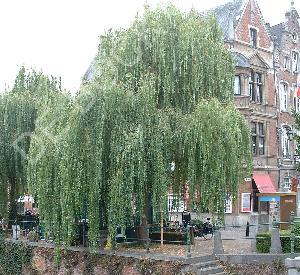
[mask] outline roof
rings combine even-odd
[[[235,66],[240,67],[249,68],[250,66],[250,62],[248,58],[242,54],[237,52],[232,52],[232,55],[235,61]]]
[[[258,189],[260,193],[275,193],[276,191],[276,189],[270,177],[267,173],[261,174],[254,173],[253,176],[253,178]]]
[[[219,6],[214,9],[209,11],[208,13],[212,13],[215,16],[219,26],[220,26],[223,32],[224,38],[226,40],[230,40],[234,39],[234,28],[235,28],[240,17],[242,13],[245,1],[246,0],[234,0],[233,2],[229,2],[223,5]]]
[[[91,81],[94,75],[94,70],[95,58],[94,58],[89,66],[82,79],[83,82],[87,82]]]
[[[285,29],[285,25],[284,23],[280,23],[280,24],[275,25],[271,27],[269,27],[269,31],[270,35],[275,37],[275,42],[276,40],[277,44],[280,44],[281,42],[282,36]]]

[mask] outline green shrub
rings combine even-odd
[[[290,230],[281,230],[280,232],[280,236],[282,248],[283,253],[290,253],[291,251]],[[300,224],[296,223],[295,224],[294,228],[295,240],[295,245],[294,250],[296,253],[300,253]]]
[[[261,232],[256,235],[256,248],[257,252],[262,253],[268,253],[270,252],[271,242],[271,233],[269,232]]]
[[[0,265],[1,269],[0,274],[3,275],[19,275],[23,274],[22,271],[23,267],[30,264],[32,257],[32,247],[22,243],[18,244],[17,243],[7,242],[1,239],[0,244]]]
[[[35,231],[31,231],[29,232],[27,237],[30,242],[38,242],[39,238],[39,236],[37,232]]]
[[[281,230],[280,233],[280,239],[282,248],[282,252],[285,253],[290,253],[291,249],[290,234],[290,230]]]
[[[294,229],[295,235],[295,251],[296,253],[300,253],[300,225],[299,223],[295,223]]]
[[[256,237],[256,246],[257,252],[262,253],[269,253],[271,245],[271,233],[269,232],[265,232],[261,233],[258,233]],[[291,242],[290,237],[291,231],[289,230],[281,230],[280,233],[280,239],[283,253],[290,253],[291,251]],[[300,224],[295,224],[295,251],[296,253],[300,253]],[[299,238],[296,237],[299,236]]]

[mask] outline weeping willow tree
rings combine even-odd
[[[53,226],[57,241],[61,240],[66,244],[70,243],[76,231],[74,222],[86,217],[89,221],[89,239],[92,245],[96,243],[100,227],[108,226],[111,238],[115,235],[118,227],[123,228],[146,221],[148,209],[152,207],[155,221],[166,211],[167,195],[170,190],[180,195],[187,185],[192,205],[201,203],[214,212],[223,213],[226,192],[235,196],[243,175],[249,171],[251,158],[249,131],[245,121],[233,105],[233,62],[229,53],[224,47],[219,28],[214,18],[201,19],[195,11],[185,15],[172,6],[163,9],[146,9],[142,18],[137,18],[127,30],[111,31],[101,38],[99,49],[94,68],[94,77],[88,85],[84,86],[74,100],[64,97],[53,97],[50,103],[40,109],[38,126],[35,130],[29,158],[37,161],[29,162],[28,179],[32,191],[38,198],[40,215],[48,231]],[[175,171],[170,170],[171,162],[175,162]],[[44,153],[40,154],[40,147],[44,147]]]
[[[13,221],[16,217],[16,202],[19,196],[23,194],[27,191],[26,182],[26,171],[31,135],[35,128],[36,112],[38,102],[50,87],[58,86],[58,82],[54,78],[51,80],[41,74],[34,71],[27,72],[22,66],[17,75],[13,89],[10,91],[0,95],[0,185],[0,215],[6,217]]]

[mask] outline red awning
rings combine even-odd
[[[269,175],[267,174],[253,174],[253,178],[260,193],[272,193],[276,192],[276,189]]]

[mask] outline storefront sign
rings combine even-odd
[[[271,197],[265,196],[267,197],[259,197],[259,201],[264,202],[270,202],[274,201],[272,202],[278,201],[276,202],[280,201],[280,197],[278,196]]]

